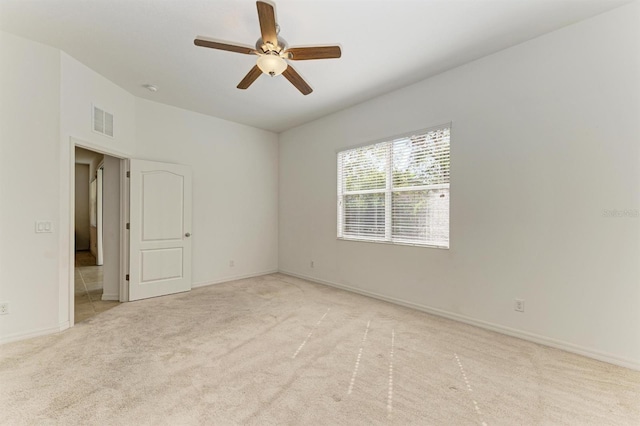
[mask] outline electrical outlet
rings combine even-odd
[[[520,312],[524,312],[524,300],[520,299],[515,299],[514,308],[514,310]]]
[[[9,313],[9,303],[7,302],[2,302],[4,303],[0,303],[0,315],[5,315]]]
[[[313,268],[314,268],[314,262],[312,259],[310,262],[310,267]]]
[[[234,267],[235,265],[235,264],[234,260],[230,260],[229,263],[229,267]]]

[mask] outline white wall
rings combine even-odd
[[[89,172],[90,166],[86,164],[77,164],[76,162],[75,167],[75,250],[88,250],[90,246],[90,234],[89,230],[90,220],[89,203],[90,205],[89,194]]]
[[[72,155],[71,147],[74,143],[98,152],[105,152],[125,158],[132,155],[135,150],[135,97],[128,92],[111,82],[65,53],[61,51],[60,68],[60,129],[58,147],[60,160],[58,172],[60,176],[59,196],[60,230],[66,230],[70,228],[69,200],[74,198],[70,190]],[[69,304],[73,294],[69,292],[69,282],[73,277],[73,271],[69,268],[70,258],[73,254],[72,235],[61,234],[59,244],[60,261],[58,266],[59,310],[58,314],[61,323],[69,322]],[[114,114],[114,134],[113,138],[92,131],[92,103]],[[94,160],[92,172],[97,164]]]
[[[189,165],[193,172],[193,276],[193,282],[196,286],[275,271],[278,267],[277,251],[278,225],[278,142],[276,134],[212,117],[136,98],[137,158]],[[229,266],[231,259],[235,264],[234,268]]]
[[[58,50],[0,31],[0,301],[10,303],[10,314],[0,316],[0,341],[23,336],[58,330],[58,241],[60,233],[69,231],[60,227],[58,202],[59,190],[59,152],[58,148],[60,107],[60,54]],[[35,223],[39,220],[52,221],[53,233],[35,233]]]
[[[74,173],[73,144],[120,157],[136,157],[192,165],[194,173],[194,209],[193,276],[196,284],[204,284],[277,270],[277,135],[218,119],[145,101],[139,101],[132,95],[64,53],[10,34],[0,32],[0,113],[0,191],[0,301],[10,301],[10,315],[0,316],[0,343],[61,330],[69,325],[70,288],[73,272],[70,268],[73,252]],[[114,139],[91,131],[91,109],[93,103],[114,114]],[[52,220],[53,234],[34,234],[35,220]],[[25,176],[23,164],[29,164],[32,170]],[[20,184],[15,186],[15,175],[21,175]],[[228,267],[229,260],[236,260],[235,268]]]
[[[61,142],[66,145],[70,144],[67,138],[72,137],[80,141],[91,149],[101,151],[107,150],[125,155],[130,154],[135,151],[135,97],[126,91],[62,51],[61,56],[61,131],[66,139]],[[103,135],[92,130],[92,103],[114,114],[114,138]]]
[[[71,57],[62,52],[61,163],[62,181],[68,182],[68,163],[70,139],[88,148],[121,156],[185,164],[193,167],[193,284],[198,285],[221,281],[239,276],[258,274],[277,270],[277,136],[272,133],[148,101],[138,99]],[[114,114],[114,139],[91,131],[91,106],[92,102]],[[65,289],[68,273],[68,256],[60,265],[60,299],[70,298]],[[217,195],[234,203],[231,207],[226,207],[216,200]],[[65,210],[65,198],[69,195],[62,184],[61,208]],[[68,310],[68,302],[61,301],[60,316],[64,316]],[[240,177],[226,178],[244,167],[248,167]],[[68,252],[67,240],[61,242],[61,252]],[[242,202],[246,195],[253,197],[251,202]],[[235,260],[235,268],[228,267],[229,260]]]
[[[640,14],[637,2],[549,34],[284,133],[280,137],[279,261],[280,270],[402,301],[440,313],[640,369],[640,217],[603,218],[605,209],[640,209]],[[336,240],[336,149],[448,122],[453,121],[451,149],[451,250],[442,250]],[[518,313],[513,310],[514,298],[525,299],[526,313]]]

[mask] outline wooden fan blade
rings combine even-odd
[[[250,54],[255,53],[255,49],[246,46],[230,44],[201,39],[196,38],[193,43],[198,46],[216,49],[221,50],[234,52],[246,54]]]
[[[262,40],[265,43],[269,42],[275,46],[278,46],[277,36],[274,7],[270,4],[262,1],[257,1],[257,8],[261,30]]]
[[[307,60],[320,59],[341,58],[341,48],[338,46],[322,46],[320,47],[296,47],[286,50],[289,59],[294,60]]]
[[[257,67],[259,66],[255,65],[237,86],[238,89],[247,89],[262,73],[262,71]]]
[[[290,64],[282,74],[286,79],[290,82],[304,95],[310,94],[313,90],[295,70]]]

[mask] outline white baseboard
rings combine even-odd
[[[279,270],[280,273],[337,288],[381,300],[415,309],[420,311],[454,320],[514,337],[559,349],[616,365],[640,371],[640,362],[592,349],[540,335],[465,316],[449,312],[444,310],[410,302],[342,284],[332,282],[284,270]]]
[[[57,333],[61,331],[65,330],[69,328],[69,321],[65,321],[56,326],[37,329],[31,330],[26,332],[16,333],[9,335],[0,337],[0,345],[17,341],[19,341],[50,334]]]
[[[249,278],[276,273],[279,271],[275,268],[274,270],[270,270],[262,272],[240,275],[225,277],[218,280],[196,283],[192,283],[192,289],[195,288],[203,287],[212,285],[221,284],[226,282]]]
[[[119,301],[119,294],[109,294],[103,293],[102,297],[101,298],[102,301]]]

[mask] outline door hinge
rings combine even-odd
[[[126,177],[129,178],[130,178],[130,171],[127,171],[126,173]]]
[[[126,281],[129,281],[129,274],[126,274],[126,278],[125,276]]]
[[[130,228],[130,223],[126,223],[126,229],[129,230]]]

